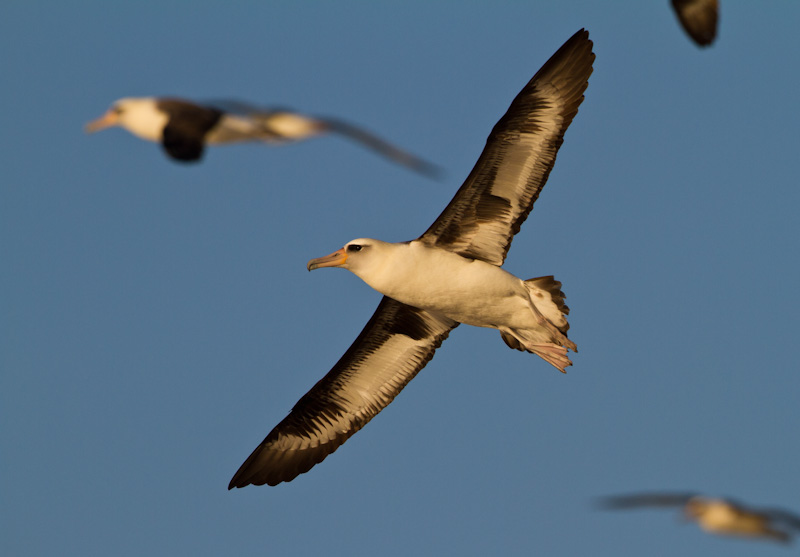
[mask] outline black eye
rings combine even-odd
[[[356,252],[361,251],[362,247],[361,245],[353,244],[347,246],[347,251],[350,252]]]

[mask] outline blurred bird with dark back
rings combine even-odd
[[[204,105],[177,98],[161,97],[134,97],[117,100],[104,115],[86,125],[87,134],[114,126],[122,127],[141,139],[160,143],[169,157],[180,162],[197,162],[202,158],[206,146],[250,142],[262,142],[270,144],[285,144],[332,133],[338,134],[360,143],[392,161],[430,177],[439,176],[438,167],[391,144],[366,130],[337,119],[307,116],[287,109],[264,109],[236,101],[225,101]]]

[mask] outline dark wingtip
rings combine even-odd
[[[330,131],[341,135],[357,142],[390,160],[409,169],[433,179],[441,179],[443,172],[440,167],[424,159],[404,150],[364,129],[338,119],[325,117],[316,118]]]
[[[435,164],[420,160],[416,163],[408,165],[410,166],[408,167],[423,175],[436,181],[443,181],[445,174],[444,169]]]
[[[227,486],[229,491],[235,488],[240,488],[244,487],[250,483],[242,481],[240,475],[241,467],[232,478]]]
[[[229,491],[235,488],[243,488],[249,485],[263,485],[264,482],[258,483],[253,481],[253,476],[250,464],[251,462],[251,457],[243,463],[234,475],[229,483],[228,488]]]
[[[230,481],[228,487],[229,491],[235,488],[242,488],[250,484],[249,482],[245,482],[239,477],[240,475],[238,471],[237,472]]]

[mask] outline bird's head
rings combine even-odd
[[[88,123],[85,127],[86,133],[93,133],[110,127],[119,126],[144,139],[154,141],[160,141],[162,133],[167,121],[167,115],[158,109],[157,100],[152,97],[131,98],[121,98],[112,104],[108,111],[99,118]]]
[[[342,248],[326,256],[310,260],[307,265],[309,271],[325,267],[334,267],[346,269],[359,276],[372,271],[383,262],[380,255],[386,251],[391,244],[372,239],[360,238],[349,242]]]

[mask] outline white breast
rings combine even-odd
[[[141,99],[124,99],[125,103],[125,109],[120,116],[119,125],[123,127],[133,134],[143,139],[156,142],[162,142],[163,131],[168,121],[168,115],[157,108],[155,99],[151,98],[143,98]]]
[[[391,252],[379,271],[360,277],[369,285],[385,295],[412,306],[442,314],[457,321],[477,326],[496,326],[500,324],[510,324],[520,312],[524,313],[526,322],[530,312],[527,291],[521,280],[500,268],[482,261],[469,259],[445,250],[427,247],[419,242],[413,242],[406,244],[393,244]]]

